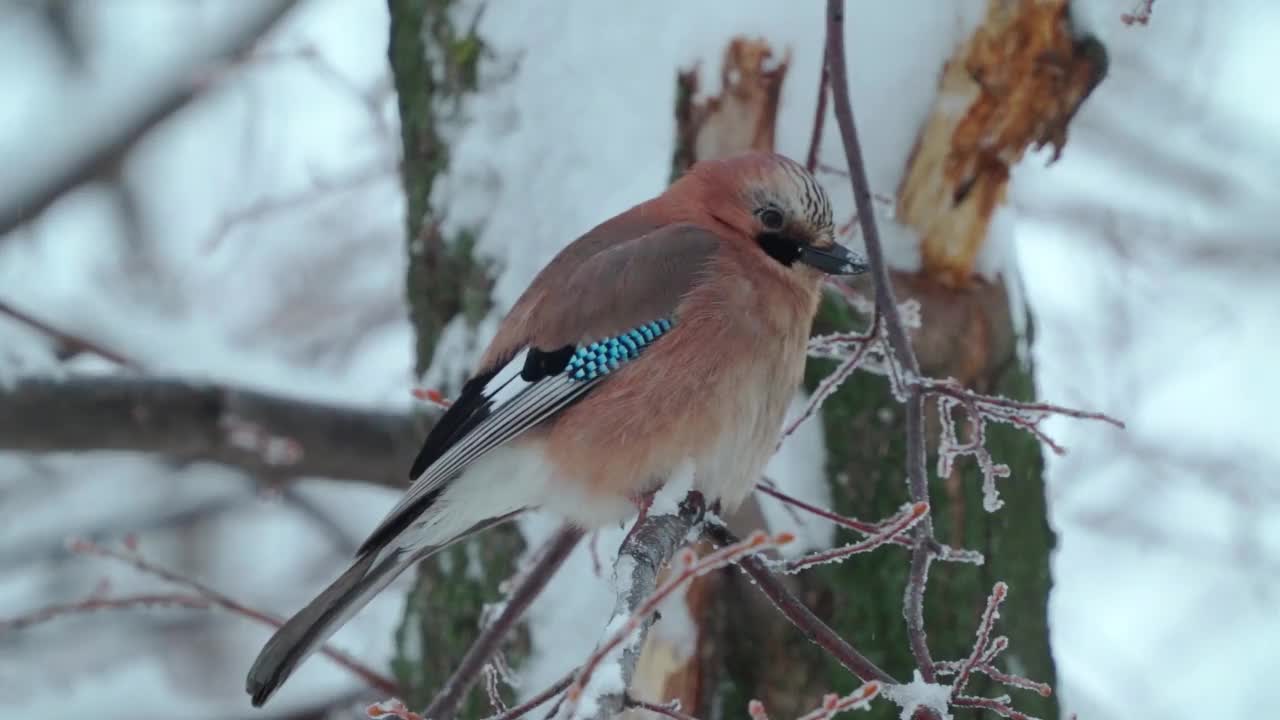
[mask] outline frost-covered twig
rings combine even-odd
[[[812,416],[861,364],[868,351],[877,346],[881,327],[878,314],[873,319],[871,328],[864,334],[840,334],[821,336],[810,340],[809,353],[815,356],[829,352],[838,347],[844,350],[844,356],[837,368],[820,382],[810,397],[804,409],[784,430],[778,442],[779,449],[786,439],[794,433],[803,422]]]
[[[642,709],[677,720],[698,720],[697,718],[682,711],[680,703],[677,699],[665,704],[655,703],[636,699],[629,697],[625,698],[624,707]]]
[[[884,529],[882,524],[868,522],[834,512],[806,502],[788,494],[765,482],[760,482],[756,487],[757,491],[775,498],[789,505],[800,509],[844,527],[851,529],[869,536],[878,534]],[[908,547],[912,547],[912,542],[905,538],[896,536],[888,541]]]
[[[1008,587],[1004,582],[997,582],[994,586],[983,613],[976,632],[976,638],[970,656],[961,664],[951,691],[952,698],[958,697],[966,688],[973,670],[985,657],[991,644],[991,634],[995,620],[999,615],[999,608],[1007,595]]]
[[[756,491],[779,500],[791,508],[796,508],[868,536],[880,534],[884,530],[886,521],[873,523],[837,513],[801,500],[780,490],[766,478],[756,485]],[[934,550],[937,560],[978,565],[985,563],[985,557],[978,551],[952,547],[938,542]],[[887,542],[910,548],[914,547],[914,541],[900,534],[889,538]]]
[[[1046,403],[1020,401],[971,391],[953,380],[936,380],[923,378],[915,381],[925,396],[936,399],[941,432],[938,454],[938,475],[944,477],[951,473],[956,459],[966,455],[974,457],[983,479],[983,506],[990,513],[1002,508],[996,483],[997,479],[1010,477],[1010,467],[996,461],[986,447],[986,430],[989,422],[1005,423],[1030,433],[1057,454],[1062,454],[1065,450],[1038,427],[1045,419],[1054,415],[1102,421],[1123,429],[1122,422],[1103,413],[1084,411]],[[959,440],[953,410],[958,407],[964,408],[968,422],[968,435],[964,442]]]
[[[423,716],[411,710],[401,701],[397,699],[390,699],[371,704],[365,710],[367,716],[374,719],[387,718],[396,718],[396,720],[424,720]]]
[[[576,676],[579,669],[575,667],[554,683],[524,702],[496,715],[491,716],[484,720],[517,720],[561,693],[567,688]]]
[[[108,547],[85,539],[72,539],[67,546],[74,553],[121,562],[143,573],[176,585],[203,599],[210,606],[220,608],[234,614],[274,628],[278,628],[284,623],[280,619],[250,607],[198,581],[149,561],[137,552],[133,540],[126,541],[126,548],[122,550]],[[324,644],[318,651],[358,677],[370,687],[382,693],[393,695],[399,691],[395,681],[374,670],[348,654]]]
[[[868,682],[874,680],[886,683],[895,683],[894,679],[864,656],[806,607],[758,557],[749,556],[741,559],[738,566],[752,578],[757,586],[770,600],[778,610],[812,642],[819,646],[859,678]],[[703,523],[703,534],[712,542],[722,547],[740,542],[729,529],[719,522],[708,520]]]
[[[864,684],[849,694],[842,697],[833,693],[824,696],[822,704],[813,710],[801,716],[798,720],[829,720],[838,713],[854,710],[868,708],[870,702],[878,696],[881,690],[880,682],[871,681]],[[752,700],[748,706],[748,713],[753,720],[770,720],[763,703],[757,700]]]
[[[528,607],[543,590],[583,535],[582,529],[566,524],[553,536],[534,565],[526,572],[506,600],[501,612],[484,628],[463,657],[455,670],[429,704],[423,715],[434,720],[452,720],[465,694],[479,678],[482,669],[498,649],[501,643],[518,622]]]
[[[859,142],[850,97],[844,43],[844,0],[828,0],[826,29],[827,63],[832,88],[834,112],[839,126],[859,221],[874,282],[877,312],[883,315],[887,337],[897,366],[911,379],[920,377],[919,366],[902,320],[884,257],[872,204],[872,196]],[[927,513],[915,527],[916,543],[912,552],[910,580],[905,610],[912,653],[926,682],[932,682],[934,677],[931,654],[925,637],[923,611],[924,586],[936,546],[931,519]],[[924,432],[923,400],[919,386],[910,383],[905,392],[906,420],[906,469],[911,502],[928,502]]]
[[[1016,710],[1010,704],[1010,698],[1003,696],[996,698],[988,698],[962,695],[955,698],[950,702],[952,706],[987,710],[1013,720],[1039,720],[1035,716],[1031,716]]]
[[[881,530],[858,542],[818,552],[787,562],[783,567],[786,573],[795,573],[813,566],[842,560],[852,555],[871,551],[897,540],[929,512],[929,503],[916,503],[905,508],[896,515],[883,522]]]
[[[990,698],[967,696],[963,693],[973,673],[981,673],[1006,686],[1035,692],[1043,697],[1049,697],[1052,693],[1050,686],[1024,677],[1000,671],[993,666],[996,657],[1008,647],[1008,639],[1003,636],[992,638],[995,620],[999,617],[999,609],[1008,593],[1008,585],[998,581],[993,587],[975,633],[975,641],[970,654],[964,661],[937,662],[935,669],[940,674],[955,674],[956,678],[949,691],[951,704],[958,707],[971,707],[987,709],[1012,718],[1030,718],[1012,708],[1011,701],[1008,697]]]
[[[1060,416],[1105,422],[1123,430],[1126,426],[1122,421],[1100,412],[1082,410],[1041,402],[1026,402],[998,396],[987,395],[970,390],[952,379],[939,380],[922,378],[915,381],[925,395],[952,398],[972,416],[978,416],[987,420],[1005,423],[1029,432],[1046,445],[1056,454],[1062,455],[1066,450],[1039,429],[1040,423],[1050,416]]]

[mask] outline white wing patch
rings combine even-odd
[[[487,416],[426,468],[373,533],[376,534],[424,497],[458,475],[470,464],[496,447],[517,437],[586,393],[599,380],[589,381],[574,380],[563,374],[533,382],[525,381],[521,376],[529,352],[527,348],[513,357],[483,387],[480,393],[488,404]]]

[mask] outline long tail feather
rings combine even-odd
[[[262,706],[304,660],[312,654],[352,617],[407,568],[462,539],[511,519],[521,511],[517,510],[478,522],[462,532],[437,544],[410,543],[411,551],[396,543],[394,551],[375,547],[359,555],[351,567],[278,630],[260,652],[248,674],[246,688],[255,707]]]
[[[371,552],[359,557],[348,570],[280,628],[265,645],[248,673],[246,688],[255,707],[262,706],[302,662],[407,567],[426,554],[393,552],[379,559],[379,553]]]

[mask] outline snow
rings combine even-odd
[[[1012,185],[1017,253],[1035,323],[1037,381],[1042,397],[1109,412],[1128,423],[1127,431],[1055,419],[1045,428],[1071,451],[1066,457],[1047,457],[1051,521],[1061,540],[1054,559],[1050,619],[1063,706],[1083,718],[1270,716],[1280,699],[1280,690],[1266,675],[1278,659],[1279,623],[1275,610],[1280,542],[1274,518],[1280,493],[1275,417],[1280,385],[1271,362],[1280,336],[1280,301],[1275,282],[1280,102],[1260,81],[1260,68],[1277,66],[1280,55],[1265,35],[1280,25],[1280,12],[1273,3],[1241,2],[1197,6],[1156,3],[1150,26],[1132,30],[1113,22],[1114,3],[1076,3],[1111,53],[1111,74],[1081,110],[1062,161],[1051,167],[1034,158],[1016,168]],[[1228,676],[1232,680],[1207,697],[1168,692]]]
[[[1274,410],[1280,391],[1272,360],[1280,332],[1280,297],[1275,290],[1280,108],[1273,91],[1280,8],[1264,0],[1199,5],[1158,3],[1146,27],[1125,27],[1113,2],[1076,0],[1075,13],[1110,49],[1110,75],[1077,117],[1061,162],[1033,155],[1014,170],[1010,206],[998,214],[982,270],[1019,274],[1010,287],[1030,306],[1037,385],[1043,399],[1116,414],[1129,428],[1054,419],[1045,428],[1071,452],[1047,458],[1052,523],[1059,536],[1050,617],[1064,709],[1090,719],[1165,717],[1265,717],[1280,697],[1267,674],[1277,661],[1280,540]],[[152,372],[228,382],[325,401],[405,409],[413,381],[412,335],[402,297],[405,259],[394,96],[385,90],[386,5],[308,0],[248,62],[210,74],[211,91],[142,143],[120,171],[138,189],[136,224],[104,186],[82,187],[29,227],[0,239],[0,298],[128,355]],[[778,125],[778,150],[800,156],[807,147],[821,51],[821,3],[566,2],[491,7],[478,26],[494,54],[452,137],[451,166],[432,199],[446,208],[445,231],[478,230],[480,251],[499,268],[494,312],[474,330],[459,320],[447,328],[424,385],[455,387],[508,307],[543,263],[580,232],[662,189],[668,177],[676,71],[700,62],[703,89],[711,89],[724,43],[734,34],[762,35],[793,54]],[[154,584],[61,552],[62,538],[74,532],[108,540],[138,530],[143,552],[267,611],[289,613],[329,581],[395,498],[392,492],[311,478],[294,491],[335,527],[329,530],[290,498],[261,498],[252,480],[224,469],[109,453],[35,457],[0,454],[5,521],[0,528],[0,617],[84,596],[106,575],[119,593]],[[0,716],[55,714],[98,718],[235,717],[248,712],[241,679],[267,632],[235,619],[168,612],[160,616],[99,615],[0,638]],[[91,5],[91,74],[78,76],[28,10],[9,9],[0,25],[0,78],[9,99],[0,110],[0,188],[49,173],[128,112],[163,73],[196,72],[183,60],[244,19],[239,8],[208,2],[181,6]],[[847,19],[852,91],[874,190],[892,192],[933,95],[939,67],[980,16],[986,3],[859,4]],[[517,669],[525,697],[551,684],[593,649],[612,611],[611,561],[626,529],[609,527],[586,539],[529,612],[534,659]],[[114,372],[89,356],[58,364],[46,339],[0,316],[0,380],[62,372]],[[810,420],[790,439],[766,470],[784,491],[825,504],[822,423]],[[404,599],[401,582],[339,633],[334,644],[385,667]],[[359,684],[319,658],[305,665],[267,710],[279,716],[352,694]],[[787,556],[830,545],[832,529],[765,498],[759,505],[771,530],[796,533]],[[222,228],[227,217],[305,192],[320,180],[339,184],[292,209]],[[899,268],[916,263],[911,235],[883,217],[890,256]],[[559,521],[536,513],[518,521],[531,553]],[[687,634],[687,617],[665,610],[654,634]],[[843,164],[835,123],[826,123],[823,161]],[[848,217],[853,203],[836,178],[827,175],[838,217]],[[1210,698],[1172,691],[1218,682]],[[940,687],[913,685],[928,703]],[[313,46],[324,67],[297,56]]]
[[[886,685],[880,692],[901,707],[900,720],[912,720],[915,710],[922,708],[929,708],[934,710],[942,720],[951,720],[952,716],[948,711],[951,687],[947,685],[924,682],[919,670],[915,670],[911,682],[901,685]]]

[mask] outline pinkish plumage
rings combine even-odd
[[[813,178],[797,164],[779,155],[755,153],[698,165],[661,195],[606,221],[566,247],[537,276],[506,317],[463,392],[431,432],[413,470],[413,485],[363,545],[353,568],[292,619],[269,642],[250,671],[247,686],[256,706],[264,702],[306,656],[403,569],[454,541],[531,507],[545,507],[586,528],[626,519],[638,497],[656,489],[680,467],[692,463],[695,488],[731,509],[749,493],[776,442],[786,408],[802,376],[807,341],[824,273],[859,271],[848,252],[834,243],[829,200]],[[588,346],[599,341],[623,353],[609,363]],[[638,327],[649,333],[634,343],[621,336]]]

